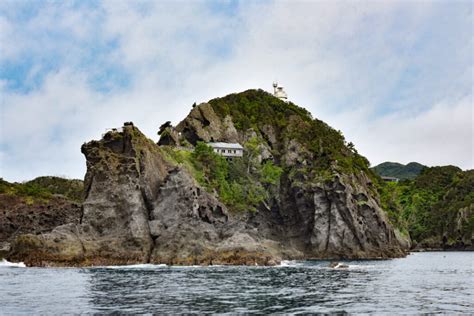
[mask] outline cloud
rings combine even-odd
[[[191,104],[249,88],[269,88],[275,78],[286,86],[290,99],[343,132],[373,164],[387,160],[404,162],[415,161],[431,165],[453,164],[473,169],[472,64],[472,38],[468,31],[472,25],[472,3],[463,1],[447,4],[435,2],[282,2],[190,2],[124,1],[48,3],[6,1],[0,4],[0,94],[0,174],[8,180],[24,180],[46,174],[57,174],[81,178],[85,171],[85,162],[80,152],[81,143],[100,136],[106,128],[120,125],[125,121],[133,121],[150,137],[155,139],[158,126],[169,119],[176,123],[188,113]]]
[[[416,115],[411,115],[404,113],[395,113],[377,118],[369,121],[365,120],[367,112],[363,110],[345,113],[333,118],[334,124],[345,127],[346,135],[351,135],[350,141],[356,143],[359,151],[370,157],[373,164],[377,164],[386,161],[394,161],[402,163],[407,163],[413,161],[419,161],[429,165],[439,165],[454,164],[468,168],[473,168],[473,147],[474,141],[472,96],[466,96],[453,103],[452,100],[436,104],[431,108]],[[364,126],[359,124],[364,121]]]

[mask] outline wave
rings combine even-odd
[[[212,268],[231,267],[235,267],[237,266],[223,265],[177,265],[157,264],[134,264],[130,265],[125,265],[103,266],[99,266],[89,267],[92,269],[154,269],[166,267],[176,269],[185,269],[208,268]]]
[[[97,268],[116,269],[154,269],[168,266],[165,264],[133,264],[131,265],[125,265],[105,266],[101,266],[94,267],[92,268]]]
[[[4,259],[3,258],[1,262],[0,260],[0,267],[12,267],[23,268],[27,266],[22,262],[14,263],[15,262],[10,262]]]
[[[299,261],[293,260],[283,260],[279,263],[281,264],[275,267],[294,267],[303,265],[303,263]]]

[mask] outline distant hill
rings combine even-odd
[[[40,188],[53,194],[61,195],[68,199],[72,201],[78,202],[82,202],[83,198],[83,181],[76,179],[66,179],[58,177],[50,176],[42,176],[34,179],[23,184],[27,186]]]
[[[411,162],[406,165],[394,162],[384,162],[372,168],[377,174],[381,176],[394,177],[398,178],[401,180],[407,180],[405,179],[411,180],[415,178],[426,166],[416,162]]]
[[[474,170],[463,171],[459,168],[454,166],[425,167],[418,176],[413,180],[396,183],[386,183],[381,192],[381,200],[392,221],[402,229],[407,229],[413,241],[418,248],[473,249],[474,219]]]
[[[31,204],[39,201],[44,202],[54,197],[61,197],[69,201],[77,203],[82,203],[84,186],[82,180],[74,179],[68,179],[51,176],[42,176],[26,182],[20,183],[10,183],[1,178],[0,179],[0,194],[3,194],[11,196],[15,196],[29,200]]]

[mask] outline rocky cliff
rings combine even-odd
[[[29,265],[68,265],[121,264],[143,262],[175,264],[276,264],[283,259],[336,258],[386,258],[403,256],[410,245],[409,240],[394,229],[380,205],[374,176],[368,168],[367,162],[342,135],[294,104],[287,104],[263,91],[249,90],[195,106],[184,120],[175,127],[167,124],[160,129],[161,138],[157,145],[148,139],[130,122],[120,130],[108,132],[100,141],[92,141],[83,145],[82,151],[88,160],[84,186],[86,191],[80,222],[59,226],[50,233],[39,235],[30,234],[17,236],[8,259],[25,261]],[[203,142],[237,142],[245,146],[245,156],[229,161],[212,152]]]

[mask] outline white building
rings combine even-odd
[[[243,155],[243,148],[240,144],[236,143],[213,142],[207,143],[207,145],[211,146],[214,150],[214,152],[218,153],[225,157],[242,157]]]
[[[282,86],[279,86],[277,82],[273,82],[274,94],[274,96],[285,102],[288,102],[288,98],[287,94]]]
[[[395,177],[381,176],[382,180],[386,182],[399,182],[399,179]]]

